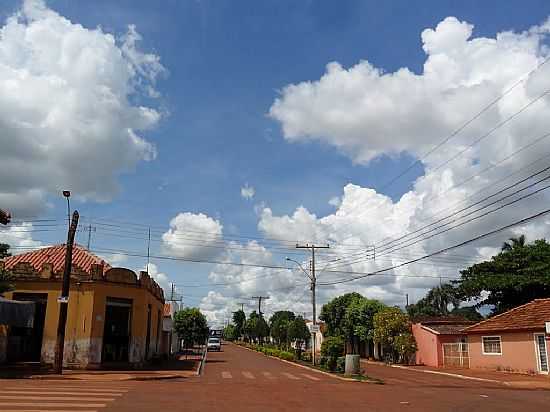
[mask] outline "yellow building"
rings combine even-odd
[[[157,355],[161,355],[161,342],[164,301],[163,291],[153,279],[145,272],[136,273],[126,268],[112,268],[105,262],[76,244],[74,248],[64,352],[65,367],[84,368],[97,368],[125,364],[138,367]],[[14,275],[15,290],[4,295],[9,299],[32,301],[36,304],[33,328],[8,327],[4,337],[5,357],[8,362],[27,361],[39,361],[43,363],[53,363],[59,311],[58,297],[60,296],[65,255],[65,245],[58,245],[19,255],[6,258],[0,264]]]

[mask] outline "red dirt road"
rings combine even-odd
[[[78,382],[64,383],[66,395],[50,395],[55,391],[62,391],[60,383],[23,380],[0,380],[0,411],[42,410],[75,411],[197,411],[255,411],[382,411],[536,411],[547,410],[550,403],[550,391],[512,389],[502,386],[410,371],[378,365],[369,365],[369,375],[385,380],[384,386],[357,382],[347,382],[279,361],[234,345],[224,345],[222,353],[209,353],[203,376],[178,380],[160,381],[108,383],[95,382],[91,383]],[[50,397],[62,398],[54,401]]]

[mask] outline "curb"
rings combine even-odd
[[[381,384],[373,381],[365,380],[358,380],[351,378],[347,378],[323,371],[310,367],[294,362],[289,361],[276,357],[269,355],[262,354],[262,353],[246,347],[237,344],[233,344],[236,346],[250,351],[256,353],[261,354],[266,357],[291,365],[298,367],[329,376],[329,377],[340,380],[349,382],[353,382],[373,384]]]
[[[205,346],[204,354],[203,355],[196,372],[196,376],[201,376],[203,372],[206,361],[208,350],[207,346]]]

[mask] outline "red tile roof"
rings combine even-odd
[[[164,317],[171,317],[171,305],[169,303],[165,303],[164,305],[163,314]]]
[[[458,324],[427,324],[422,323],[423,328],[431,330],[437,334],[446,335],[465,335],[464,329],[469,326],[473,325],[473,321],[468,323]]]
[[[515,331],[545,329],[545,322],[550,321],[550,298],[546,299],[536,299],[528,303],[505,312],[466,328],[464,332],[471,333],[476,333],[500,331]]]
[[[65,245],[62,244],[44,248],[34,251],[5,258],[3,261],[7,270],[11,269],[18,263],[28,263],[32,265],[35,270],[40,271],[44,263],[49,263],[53,264],[53,271],[58,272],[63,270],[65,261]],[[89,273],[90,273],[92,264],[102,264],[105,272],[111,268],[109,264],[100,258],[94,255],[84,248],[78,245],[73,245],[72,264]]]

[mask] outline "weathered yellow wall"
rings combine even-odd
[[[152,309],[149,358],[153,355],[159,353],[157,346],[157,326],[158,312],[160,309],[161,319],[162,323],[162,315],[163,303],[153,296],[150,292],[145,289],[124,284],[96,283],[94,287],[95,292],[93,337],[99,337],[103,335],[106,302],[108,297],[117,298],[132,299],[131,338],[129,353],[129,361],[132,363],[142,363],[145,359],[145,351],[147,331],[147,305],[150,304]]]
[[[75,283],[71,285],[69,296],[69,302],[67,322],[65,332],[64,360],[66,364],[76,363],[85,365],[89,362],[88,357],[88,348],[90,344],[91,328],[91,314],[93,306],[93,291],[90,284],[83,283],[79,284]],[[59,304],[57,300],[61,293],[61,286],[60,282],[40,281],[22,281],[15,282],[16,290],[7,294],[7,298],[12,298],[14,293],[44,293],[48,295],[41,357],[43,362],[51,364],[54,360],[54,353],[59,315]]]
[[[98,367],[101,363],[101,357],[106,305],[107,297],[132,299],[131,341],[129,351],[129,362],[139,364],[145,360],[145,345],[147,330],[147,305],[150,304],[152,309],[149,358],[155,354],[159,353],[161,340],[157,340],[157,325],[159,310],[161,317],[160,333],[162,333],[162,315],[163,303],[152,295],[147,289],[132,285],[104,282],[71,282],[64,354],[64,358],[66,366],[83,367]],[[60,294],[61,283],[48,281],[15,281],[15,293],[48,293],[48,298],[42,348],[42,361],[46,363],[53,363],[59,313],[59,304],[56,300]],[[13,298],[13,292],[5,294],[7,298]]]

